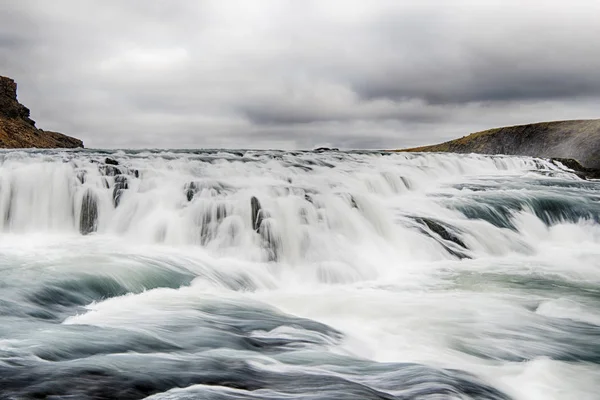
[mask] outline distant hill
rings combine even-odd
[[[546,122],[492,129],[474,133],[458,139],[435,145],[406,149],[398,151],[423,152],[443,152],[493,154],[520,155],[545,158],[552,158],[575,159],[586,168],[600,169],[600,119],[581,120]]]
[[[35,123],[30,117],[30,112],[28,108],[18,102],[17,97],[17,86],[14,80],[8,77],[0,76],[0,148],[82,148],[84,143],[80,140],[57,132],[46,131],[36,128]]]

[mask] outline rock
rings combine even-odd
[[[559,163],[568,168],[574,171],[576,175],[583,179],[600,179],[600,169],[588,168],[584,167],[578,161],[574,159],[562,158],[551,158],[550,160],[553,164],[557,165]]]
[[[415,221],[424,226],[434,233],[438,236],[445,241],[449,241],[454,243],[464,249],[468,249],[468,248],[461,239],[451,232],[445,227],[441,224],[431,219],[422,217],[423,218],[416,218]],[[459,258],[459,259],[470,258],[470,257],[462,252],[453,249],[446,244],[438,240],[440,242],[447,252]],[[425,234],[429,232],[424,231]]]
[[[120,199],[122,195],[124,190],[128,189],[128,184],[127,177],[122,175],[120,175],[115,177],[115,185],[113,189],[113,203],[115,208],[119,206],[120,202]]]
[[[84,184],[86,180],[86,177],[87,171],[83,170],[79,171],[76,173],[77,178],[81,184]]]
[[[258,232],[262,240],[262,244],[263,248],[267,251],[268,259],[270,261],[276,262],[280,260],[282,247],[281,239],[280,239],[276,224],[272,218],[268,218],[263,220],[260,226]]]
[[[425,225],[432,231],[438,235],[445,240],[451,241],[466,249],[466,245],[455,235],[447,230],[444,226],[437,222],[431,219],[427,218],[418,218],[417,221],[418,222]]]
[[[213,203],[208,205],[202,210],[200,218],[200,232],[201,244],[205,245],[215,238],[219,226],[228,215],[227,206],[225,203]]]
[[[99,164],[98,168],[100,173],[104,176],[115,176],[120,175],[123,173],[119,167],[111,165]]]
[[[261,204],[257,198],[253,196],[251,199],[251,213],[252,229],[257,232],[258,232],[263,220]]]
[[[18,102],[17,97],[17,85],[14,80],[0,75],[0,148],[83,148],[83,143],[81,140],[71,137],[56,132],[46,131],[36,128],[35,123],[30,117],[30,110],[26,107]]]
[[[338,148],[320,147],[315,149],[314,148],[313,152],[317,152],[319,153],[333,151],[339,151],[339,149]]]
[[[80,230],[81,234],[86,235],[93,232],[97,231],[98,211],[98,200],[96,194],[89,189],[84,194],[81,208],[80,223]]]
[[[184,188],[188,202],[192,200],[194,196],[198,189],[196,184],[195,182],[191,182],[188,184],[186,184]]]
[[[115,166],[119,165],[119,162],[111,158],[108,158],[108,156],[105,160],[105,164],[110,165],[115,165]]]

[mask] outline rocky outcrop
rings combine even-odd
[[[465,137],[440,144],[402,150],[399,151],[425,152],[444,152],[494,154],[520,155],[544,158],[576,159],[585,169],[596,170],[600,169],[600,119],[594,120],[581,120],[548,122],[500,128],[474,133]]]
[[[17,85],[14,80],[6,77],[0,76],[0,148],[82,148],[84,143],[80,140],[57,132],[46,131],[36,128],[35,123],[30,117],[30,110],[26,107],[18,102],[17,97]]]
[[[578,161],[574,159],[557,158],[553,158],[550,160],[554,165],[561,164],[564,166],[573,170],[576,175],[583,179],[600,179],[600,169],[588,168],[581,165]]]

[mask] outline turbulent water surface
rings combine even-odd
[[[252,151],[174,151],[106,152],[89,150],[68,152],[0,152],[0,398],[5,399],[266,399],[599,399],[600,387],[600,183],[580,180],[565,168],[531,158],[468,155]]]

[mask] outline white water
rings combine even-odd
[[[514,399],[595,399],[600,388],[600,314],[599,310],[600,264],[599,184],[586,183],[553,164],[531,158],[440,155],[254,152],[230,153],[147,152],[110,154],[127,178],[118,206],[114,206],[115,176],[105,176],[104,154],[91,152],[71,153],[2,153],[0,157],[0,269],[10,290],[22,291],[72,276],[102,276],[118,282],[130,294],[103,297],[84,307],[61,311],[59,324],[115,328],[167,337],[166,329],[201,318],[193,307],[213,299],[235,305],[256,304],[326,324],[342,333],[342,342],[326,341],[327,352],[382,363],[414,363],[469,371]],[[40,337],[15,324],[0,337],[0,350],[22,352]],[[93,193],[97,200],[97,230],[87,235],[79,234],[84,193]],[[265,354],[253,360],[256,368],[309,371],[316,367],[296,365]],[[464,212],[484,206],[493,213],[505,210],[511,229]],[[256,331],[252,335],[296,338],[304,335],[297,327],[285,325],[270,332]],[[252,226],[251,197],[261,202],[263,222],[257,233]],[[422,219],[441,224],[461,243],[445,239]],[[172,274],[190,275],[187,281],[171,283]],[[192,181],[198,189],[189,202],[186,189]],[[165,396],[184,396],[186,390],[174,389]],[[378,387],[376,380],[365,377],[363,383]],[[33,331],[51,329],[33,324]],[[318,368],[331,372],[326,363]],[[567,204],[556,212],[555,204]],[[205,389],[191,385],[189,391]]]

